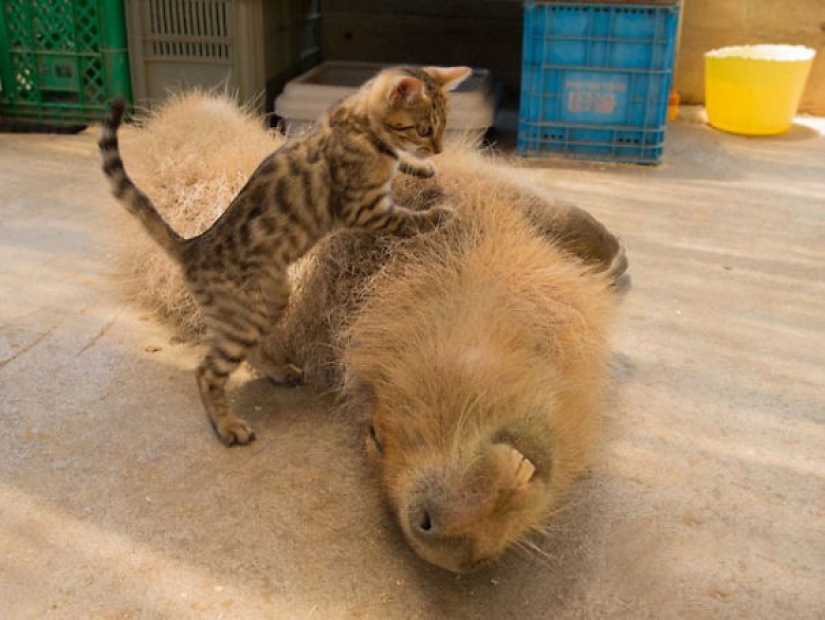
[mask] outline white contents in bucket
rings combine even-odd
[[[808,61],[814,57],[816,50],[799,45],[774,45],[764,44],[762,45],[751,45],[726,47],[707,52],[706,56],[717,58],[741,58],[753,60],[758,60],[792,62]]]

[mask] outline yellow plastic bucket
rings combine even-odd
[[[705,101],[709,123],[715,128],[733,133],[751,135],[770,135],[783,133],[791,127],[815,54],[814,50],[802,46],[780,45],[754,45],[722,48],[705,53]]]

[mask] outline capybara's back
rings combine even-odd
[[[399,250],[392,261],[370,282],[364,304],[348,330],[344,355],[345,396],[369,416],[368,450],[377,467],[387,497],[410,544],[424,559],[457,573],[472,570],[499,556],[507,547],[539,528],[558,505],[574,478],[585,469],[599,415],[606,376],[609,329],[616,299],[607,277],[597,274],[540,236],[520,212],[507,203],[478,199],[462,204],[459,217],[442,231]]]

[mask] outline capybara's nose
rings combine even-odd
[[[430,502],[424,502],[413,506],[409,509],[408,520],[409,530],[417,537],[423,539],[431,539],[438,536],[441,532],[440,521],[437,508]]]

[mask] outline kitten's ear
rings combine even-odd
[[[447,68],[437,67],[428,67],[424,69],[438,82],[444,91],[450,91],[454,89],[472,74],[472,68],[460,66]]]
[[[402,77],[396,79],[392,84],[388,97],[390,103],[399,107],[406,107],[417,104],[422,97],[423,83],[415,77]]]

